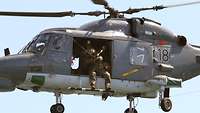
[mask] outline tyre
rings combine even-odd
[[[170,99],[169,98],[165,98],[161,100],[161,109],[165,112],[169,112],[172,108],[172,103]]]
[[[55,113],[55,105],[52,105],[50,109],[50,111],[51,113]]]
[[[59,104],[57,104],[54,106],[55,112],[56,113],[63,113],[65,109],[63,105],[64,104],[57,103]]]
[[[137,110],[132,108],[132,111],[130,112],[129,109],[130,108],[127,108],[124,113],[132,113],[138,113]]]

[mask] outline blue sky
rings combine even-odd
[[[103,18],[102,16],[97,18],[95,17],[88,17],[82,16],[58,18],[34,18],[12,17],[4,17],[0,16],[0,34],[1,32],[0,41],[0,55],[3,56],[3,48],[9,47],[12,53],[16,53],[26,44],[37,34],[41,31],[47,28],[58,27],[78,27],[83,24],[91,21]],[[200,15],[199,13],[200,9],[200,5],[194,5],[190,6],[175,8],[167,9],[163,11],[154,12],[146,11],[146,12],[133,15],[126,17],[143,17],[150,18],[162,23],[162,26],[166,27],[173,31],[174,33],[186,36],[190,44],[191,43],[200,45],[200,34],[199,30],[200,22]],[[17,91],[6,93],[0,93],[0,99],[1,113],[49,113],[49,109],[52,104],[54,104],[55,100],[53,93],[39,92],[41,93],[34,93],[30,91],[24,92],[25,91],[15,90]],[[103,7],[94,5],[88,0],[1,0],[0,5],[0,10],[5,11],[60,11],[71,10],[79,12],[93,10],[99,10]],[[63,103],[66,107],[65,113],[123,113],[128,106],[128,102],[125,97],[121,98],[110,98],[105,102],[101,101],[100,97],[91,96],[65,95],[63,97]],[[185,82],[182,89],[175,89],[171,91],[171,97],[173,101],[173,110],[169,113],[191,112],[195,113],[195,112],[199,111],[200,91],[199,84],[200,86],[200,76],[193,79]],[[120,10],[124,10],[130,7],[139,7],[156,5],[163,4],[171,4],[183,2],[189,2],[192,0],[109,0],[112,6]],[[164,113],[158,106],[158,99],[139,99],[139,103],[137,108],[140,113]]]

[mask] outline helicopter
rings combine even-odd
[[[136,113],[138,111],[132,106],[135,97],[150,98],[155,98],[159,91],[159,102],[162,109],[167,112],[171,110],[172,106],[171,100],[169,98],[169,89],[175,87],[181,87],[182,81],[190,79],[198,75],[199,59],[199,46],[191,45],[187,44],[187,38],[179,35],[177,36],[171,32],[161,27],[160,23],[144,18],[132,18],[128,19],[122,16],[124,15],[146,10],[157,10],[170,7],[160,6],[156,6],[151,8],[129,9],[126,11],[118,11],[109,6],[107,2],[103,0],[92,0],[96,4],[104,5],[108,12],[97,11],[85,13],[64,12],[56,13],[46,13],[0,12],[1,15],[14,16],[39,16],[56,17],[82,15],[92,15],[96,16],[101,15],[109,15],[107,18],[84,25],[77,29],[67,28],[57,28],[44,30],[38,35],[21,51],[15,55],[10,55],[9,49],[5,49],[5,57],[2,57],[0,61],[1,65],[1,91],[11,91],[17,88],[24,90],[32,90],[36,92],[43,91],[54,92],[56,96],[56,104],[51,107],[51,113],[64,113],[64,107],[61,102],[61,94],[80,94],[97,95],[101,96],[105,92],[103,82],[104,84],[104,78],[97,76],[97,90],[90,90],[89,82],[87,73],[88,69],[81,71],[84,66],[81,61],[82,57],[78,55],[82,51],[84,51],[84,47],[87,41],[89,41],[94,45],[97,50],[105,47],[106,49],[101,53],[105,61],[111,66],[109,71],[112,76],[112,90],[109,94],[109,96],[126,96],[130,103],[129,108],[124,112],[127,113],[132,112]],[[184,73],[188,72],[195,72],[190,75]],[[78,65],[72,65],[75,63],[80,64],[80,68]]]

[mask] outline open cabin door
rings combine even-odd
[[[120,79],[135,80],[140,81],[144,81],[149,79],[153,77],[153,72],[152,61],[153,63],[152,56],[152,49],[150,45],[151,44],[141,42],[123,41],[115,40],[113,43],[113,64],[112,68],[113,78]]]

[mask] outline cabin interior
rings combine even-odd
[[[103,57],[103,63],[105,63],[108,67],[106,71],[107,71],[112,75],[111,71],[112,69],[112,41],[110,40],[101,39],[83,38],[76,37],[73,41],[73,48],[72,69],[71,73],[78,76],[81,75],[89,75],[90,69],[91,71],[91,66],[87,62],[91,60],[92,56],[91,57],[87,57],[85,56],[89,56],[88,53],[88,42],[90,42],[90,45],[94,50],[95,48],[96,54],[100,53],[99,55]],[[94,56],[96,56],[95,54]],[[98,77],[98,74],[97,75]]]

